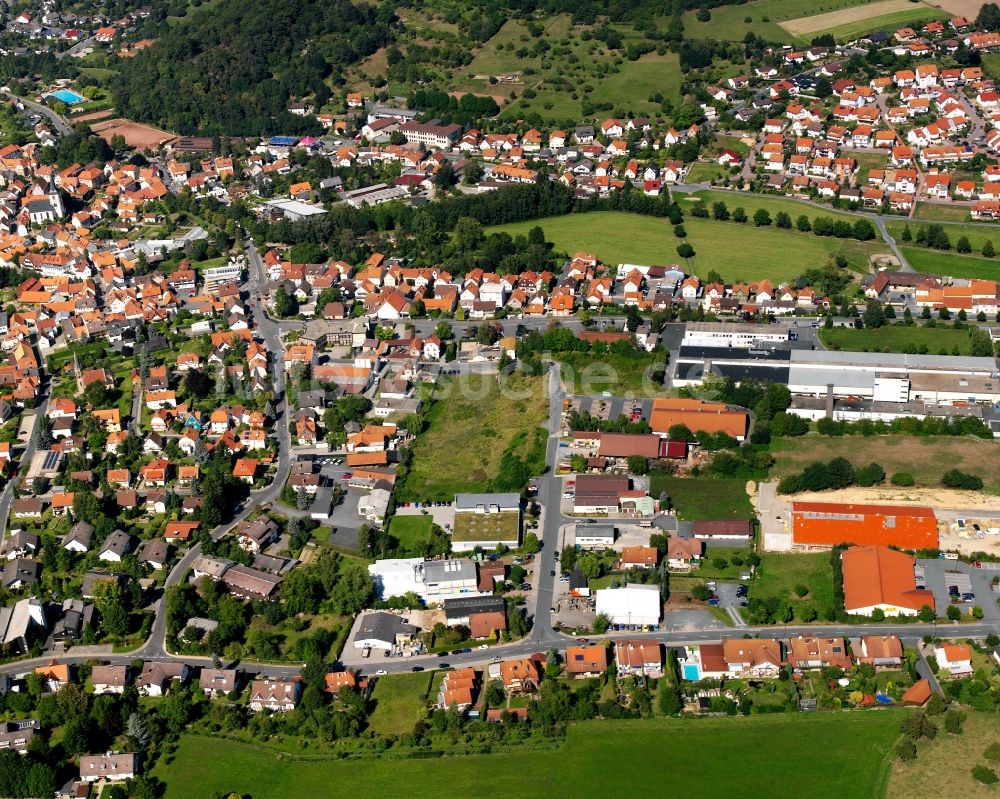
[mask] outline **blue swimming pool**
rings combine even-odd
[[[699,668],[697,664],[684,664],[682,669],[683,673],[683,679],[690,681],[697,681],[700,679]]]
[[[71,105],[84,102],[86,98],[79,94],[68,89],[60,89],[47,95],[69,105]]]

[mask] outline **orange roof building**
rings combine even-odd
[[[749,415],[747,411],[724,404],[693,399],[661,397],[654,399],[650,419],[650,426],[655,433],[666,435],[672,426],[683,425],[693,432],[724,433],[740,441],[746,437],[749,424]]]
[[[937,548],[939,539],[935,515],[931,508],[919,506],[914,507],[847,503],[801,502],[792,502],[792,528],[794,545],[833,546],[846,543],[862,546],[895,546],[911,550]]]
[[[846,550],[842,557],[845,611],[850,614],[870,616],[877,608],[887,615],[916,615],[924,605],[935,608],[933,592],[916,588],[914,569],[917,560],[907,554],[881,546],[856,546]]]
[[[575,677],[589,677],[596,676],[605,671],[608,665],[607,648],[602,645],[591,645],[587,646],[568,646],[566,650],[566,671],[568,676]]]

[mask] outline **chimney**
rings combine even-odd
[[[827,419],[833,419],[834,399],[834,384],[830,383],[827,386],[826,403],[825,414]]]

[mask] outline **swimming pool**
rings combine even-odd
[[[697,664],[684,664],[682,670],[684,680],[695,681],[699,680],[700,678],[699,668]]]
[[[51,92],[47,97],[52,97],[68,105],[71,105],[84,102],[86,98],[79,94],[68,89],[60,89],[57,91]]]

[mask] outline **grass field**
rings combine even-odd
[[[666,472],[655,471],[650,474],[650,495],[658,499],[664,490],[668,495],[680,518],[684,520],[717,519],[753,519],[753,509],[746,491],[746,481],[739,479],[718,479],[713,477],[691,478],[675,477]]]
[[[969,222],[970,218],[969,206],[962,206],[922,201],[918,201],[915,208],[913,218],[917,220],[928,221]]]
[[[597,357],[589,353],[566,352],[557,354],[562,366],[562,378],[568,385],[572,385],[572,393],[592,396],[608,391],[616,395],[649,395],[663,392],[662,379],[655,382],[652,378],[658,366],[664,364],[665,355],[640,353],[634,356],[625,356],[610,352]]]
[[[886,251],[882,242],[862,242],[824,238],[797,232],[688,217],[684,221],[688,241],[697,253],[690,261],[694,272],[702,277],[714,269],[727,281],[767,279],[777,282],[796,278],[806,269],[824,264],[832,253],[842,252],[857,270],[866,270],[868,254]],[[678,241],[668,220],[612,211],[601,211],[535,220],[489,228],[489,232],[504,231],[514,236],[525,235],[534,226],[540,226],[558,251],[574,252],[581,249],[593,252],[605,263],[675,264],[681,261],[676,252]],[[755,197],[744,206],[749,215],[764,203],[754,204]]]
[[[692,164],[686,180],[691,183],[707,183],[717,180],[723,180],[729,173],[728,169],[721,166],[715,163],[703,162],[697,162]]]
[[[918,756],[915,761],[905,764],[897,759],[892,764],[885,799],[911,799],[915,796],[940,796],[953,795],[976,799],[997,796],[997,791],[974,780],[970,774],[974,765],[987,765],[996,770],[998,765],[982,757],[983,752],[991,743],[1000,742],[1000,728],[995,714],[968,712],[962,735],[939,734],[933,741],[923,741],[917,745]]]
[[[435,395],[441,397],[430,410],[428,430],[418,437],[413,448],[413,464],[400,494],[405,499],[450,500],[459,492],[486,490],[492,476],[498,474],[505,451],[516,443],[516,453],[525,456],[531,448],[535,430],[546,421],[548,413],[547,378],[514,378],[508,382],[513,391],[501,391],[494,375],[470,375],[441,382]]]
[[[840,327],[819,330],[820,339],[827,349],[837,350],[871,352],[916,353],[925,351],[930,354],[950,354],[969,355],[970,339],[969,330],[958,330],[945,326],[943,322],[939,327],[931,328],[916,326],[891,325],[887,327],[858,330]]]
[[[255,799],[283,799],[294,795],[353,799],[377,785],[379,795],[406,795],[412,799],[489,799],[497,795],[498,784],[514,786],[522,799],[573,799],[622,793],[662,795],[667,783],[670,797],[692,794],[711,799],[771,792],[776,784],[799,799],[825,799],[830,796],[875,797],[882,793],[901,714],[892,710],[868,713],[833,713],[680,720],[594,721],[573,725],[558,751],[521,748],[502,754],[453,757],[445,760],[385,758],[348,762],[328,758],[301,760],[223,739],[184,735],[173,759],[153,772],[167,783],[167,799],[208,796],[215,792],[249,794]]]
[[[837,457],[845,457],[857,468],[877,461],[889,476],[898,471],[909,471],[920,485],[939,485],[942,473],[952,465],[959,464],[961,469],[981,477],[988,486],[1000,486],[1000,450],[995,442],[986,440],[952,437],[880,436],[870,437],[854,436],[834,437],[808,435],[803,437],[787,439],[777,438],[773,440],[770,449],[776,461],[771,471],[771,476],[780,478],[800,471],[811,462],[818,461],[826,463]]]
[[[982,56],[982,65],[984,72],[987,76],[996,80],[1000,79],[1000,53],[984,53]]]
[[[941,251],[931,250],[935,254],[939,253],[945,256],[955,255],[954,248],[959,238],[964,235],[968,239],[973,251],[973,255],[978,255],[987,240],[992,241],[995,247],[1000,247],[1000,225],[992,225],[988,223],[944,224],[944,229],[948,236],[952,247],[951,251]],[[907,223],[894,221],[887,224],[887,230],[897,241],[901,241],[901,235]],[[911,233],[914,237],[924,222],[910,221],[909,226]],[[912,249],[926,249],[910,243],[907,247],[907,252]]]
[[[399,541],[400,548],[409,551],[417,551],[430,540],[433,518],[429,515],[393,515],[388,528],[388,533]]]
[[[1000,280],[1000,259],[978,257],[970,255],[962,255],[919,247],[900,247],[901,251],[913,269],[922,272],[960,278],[978,278],[994,280]],[[998,230],[997,242],[1000,246],[1000,230]]]
[[[858,165],[858,172],[856,178],[858,186],[865,186],[869,172],[874,169],[883,169],[887,166],[888,158],[885,154],[880,153],[858,152],[847,152],[846,156],[854,159]]]
[[[414,725],[424,717],[426,706],[425,695],[428,691],[433,673],[420,673],[385,676],[378,678],[372,693],[373,710],[370,716],[370,727],[379,734],[400,734],[411,732]]]
[[[742,41],[746,33],[750,32],[774,42],[790,42],[799,40],[780,26],[780,22],[792,20],[842,8],[863,5],[870,0],[822,0],[818,3],[811,0],[756,0],[748,3],[710,9],[712,18],[707,22],[699,22],[695,11],[689,11],[684,16],[685,34],[692,38],[707,38],[732,41]],[[745,20],[748,16],[752,19],[748,24]]]
[[[705,189],[689,195],[679,195],[675,198],[682,208],[693,198],[699,199],[711,210],[712,204],[718,201],[725,202],[731,213],[736,207],[743,207],[750,218],[757,209],[764,208],[774,217],[778,212],[783,211],[789,214],[793,221],[800,215],[805,214],[811,219],[822,215],[836,220],[843,219],[853,223],[862,218],[869,218],[865,215],[831,208],[819,208],[812,204],[781,196],[732,191]]]
[[[810,602],[819,610],[833,606],[833,576],[829,552],[812,553],[763,553],[761,562],[750,586],[750,596],[763,598],[773,596],[793,602]],[[795,586],[804,586],[809,589],[808,593],[800,598]]]

